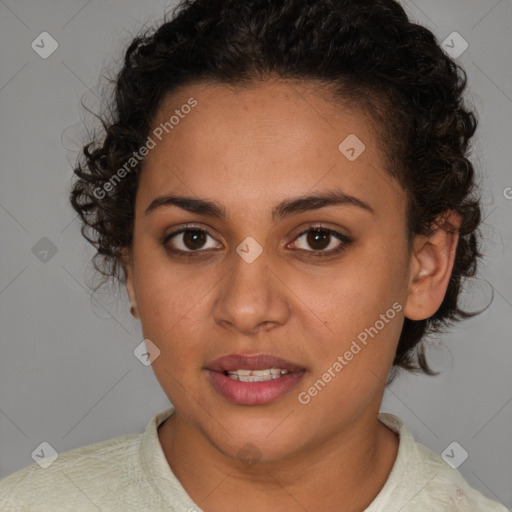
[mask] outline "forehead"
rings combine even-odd
[[[273,203],[287,195],[298,195],[313,191],[317,188],[340,187],[348,194],[363,196],[369,201],[386,198],[389,187],[396,190],[396,185],[385,169],[386,163],[374,121],[359,108],[336,102],[326,89],[316,85],[290,82],[273,82],[241,87],[233,87],[222,84],[205,83],[189,85],[167,96],[154,119],[151,135],[156,144],[146,157],[140,183],[140,195],[146,204],[157,193],[180,190],[188,195],[214,195],[233,204],[254,201],[261,205],[268,200]]]

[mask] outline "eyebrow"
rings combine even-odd
[[[330,191],[321,192],[310,195],[287,199],[276,205],[272,210],[271,216],[274,223],[293,215],[330,206],[338,206],[342,205],[358,207],[375,215],[375,210],[368,204],[362,200],[354,196],[347,194],[340,190],[328,190]],[[160,208],[170,206],[175,206],[192,213],[217,218],[223,220],[227,219],[227,213],[225,208],[222,204],[209,200],[192,197],[173,195],[168,195],[155,198],[145,211],[145,215]]]

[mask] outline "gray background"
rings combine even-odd
[[[142,26],[160,19],[169,1],[98,0],[1,0],[0,5],[0,90],[1,166],[0,223],[2,246],[0,274],[1,341],[0,368],[0,478],[32,463],[31,453],[44,440],[60,452],[128,433],[142,431],[152,416],[170,405],[151,371],[134,357],[133,350],[142,340],[139,323],[129,315],[126,293],[92,296],[88,286],[93,276],[89,262],[94,253],[79,233],[79,224],[68,202],[67,191],[80,134],[91,117],[80,106],[81,100],[94,109],[100,74],[106,66],[114,70],[125,46]],[[439,454],[455,440],[470,454],[459,469],[471,485],[490,497],[512,507],[512,342],[512,273],[510,265],[512,250],[512,174],[510,170],[512,121],[512,4],[511,0],[411,0],[403,3],[411,17],[430,28],[441,42],[456,30],[470,45],[458,59],[469,73],[468,99],[479,111],[480,127],[474,143],[475,166],[483,175],[485,261],[465,300],[470,310],[485,306],[493,289],[495,297],[491,307],[474,319],[462,323],[430,352],[432,364],[444,372],[436,378],[403,375],[386,392],[382,409],[400,416],[418,440]],[[33,40],[47,30],[60,46],[45,60],[30,47]],[[40,250],[50,246],[46,236],[58,252],[45,255]]]

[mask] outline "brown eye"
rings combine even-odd
[[[207,231],[199,229],[185,228],[170,234],[164,239],[163,244],[166,248],[168,250],[173,253],[186,253],[203,252],[203,250],[208,249],[217,248],[217,244],[206,246],[209,237],[213,240],[213,238]]]
[[[305,251],[319,254],[313,254],[316,256],[327,256],[331,254],[336,253],[344,249],[351,241],[348,237],[334,230],[321,227],[314,227],[304,231],[298,236],[294,242],[294,247]],[[305,240],[306,247],[301,247],[297,241],[301,239],[301,238]]]
[[[201,249],[205,243],[206,239],[206,236],[204,232],[196,231],[192,231],[190,230],[183,233],[183,243],[188,249],[193,250]]]
[[[316,250],[322,250],[328,247],[330,240],[332,235],[325,230],[320,230],[314,229],[316,230],[311,230],[307,233],[307,237],[306,239],[309,246]]]

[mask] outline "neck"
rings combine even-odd
[[[242,509],[248,512],[264,509],[278,511],[339,510],[342,503],[344,512],[361,512],[367,508],[385,484],[396,458],[399,443],[398,436],[377,420],[378,411],[371,411],[325,441],[310,448],[303,449],[287,459],[273,462],[249,464],[232,458],[222,452],[199,431],[176,412],[159,428],[158,435],[167,460],[172,470],[193,501],[207,512],[229,512]]]

